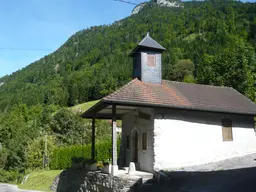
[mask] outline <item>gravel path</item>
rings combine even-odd
[[[256,154],[253,154],[242,157],[230,159],[214,163],[204,164],[206,165],[195,166],[184,168],[177,171],[167,173],[169,177],[168,176],[168,180],[164,181],[161,183],[150,183],[143,188],[143,191],[148,192],[154,192],[152,191],[163,192],[167,191],[170,192],[256,192]]]
[[[16,185],[4,184],[0,183],[0,192],[37,192],[35,191],[24,190],[18,189],[18,187]]]

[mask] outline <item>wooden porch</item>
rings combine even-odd
[[[98,119],[108,119],[112,120],[112,167],[111,174],[112,176],[117,175],[119,175],[123,171],[118,171],[118,167],[117,160],[118,159],[117,154],[117,120],[122,120],[122,116],[132,111],[134,111],[138,108],[137,106],[133,106],[113,104],[107,104],[103,102],[99,102],[94,106],[84,113],[82,115],[83,118],[92,119],[92,133],[91,137],[92,139],[91,152],[91,156],[94,161],[96,156],[95,149],[96,140],[95,129],[95,120]]]

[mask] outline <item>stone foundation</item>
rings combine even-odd
[[[111,186],[111,178],[109,174],[105,174],[98,171],[94,172],[90,172],[81,170],[68,169],[68,170],[63,171],[60,175],[56,177],[54,182],[51,188],[52,191],[61,192],[123,192],[130,191],[128,192],[138,191],[138,190],[142,184],[142,179],[137,177],[125,178],[115,177],[114,176],[113,181]]]

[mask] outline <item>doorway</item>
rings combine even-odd
[[[135,129],[135,131],[133,131],[132,136],[132,162],[137,163],[138,163],[138,133]]]

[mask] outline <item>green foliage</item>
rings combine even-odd
[[[25,155],[26,157],[26,167],[31,170],[38,169],[43,169],[43,159],[44,155],[47,155],[49,157],[53,156],[52,155],[53,150],[55,146],[53,137],[47,137],[47,154],[46,154],[45,147],[46,137],[35,138],[31,143],[28,144]]]
[[[174,66],[173,71],[173,78],[179,81],[183,81],[186,76],[186,79],[193,77],[194,72],[195,68],[193,62],[191,60],[187,59],[181,59],[183,60],[179,60]]]
[[[53,117],[50,123],[50,126],[53,133],[56,137],[57,139],[58,145],[66,145],[82,143],[83,142],[84,130],[85,128],[83,120],[76,115],[75,115],[67,109],[60,109]]]
[[[213,84],[221,86],[226,86],[235,87],[238,91],[246,93],[249,98],[254,99],[255,90],[254,83],[254,73],[256,64],[255,55],[252,48],[242,43],[235,45],[235,47],[230,47],[224,50],[220,53],[214,56],[208,55],[204,55],[203,59],[205,62],[205,64],[197,68],[203,72],[198,77],[198,82],[203,81],[209,84]],[[222,63],[222,65],[219,64]]]
[[[0,152],[0,169],[4,169],[6,166],[7,161],[8,153],[7,149],[3,148]]]
[[[16,184],[20,182],[21,182],[22,178],[23,178],[21,174],[20,174],[15,171],[7,171],[0,169],[0,182],[3,183],[16,183]]]
[[[22,104],[14,107],[9,111],[4,113],[0,113],[0,142],[3,147],[3,149],[0,155],[0,168],[7,170],[16,170],[22,172],[26,169],[41,169],[43,165],[43,158],[45,146],[45,135],[48,134],[48,154],[51,160],[51,151],[54,145],[59,146],[76,145],[89,144],[91,141],[91,121],[80,118],[67,109],[61,109],[57,106],[51,105],[41,106],[43,105],[38,105],[27,107],[27,105]],[[111,133],[110,124],[106,121],[96,121],[96,134],[97,140],[103,140],[109,137]]]
[[[20,170],[24,169],[25,165],[25,157],[24,152],[26,148],[27,144],[40,134],[41,128],[39,120],[40,118],[41,107],[38,106],[36,111],[35,108],[37,107],[35,106],[29,109],[26,105],[21,104],[14,107],[7,113],[2,114],[0,117],[0,141],[2,145],[8,151],[7,160],[5,167],[7,169],[11,169]]]
[[[74,159],[82,158],[87,159],[91,159],[91,145],[76,145],[72,146],[56,148],[53,152],[53,154],[51,159],[50,168],[54,170],[57,169],[63,169],[70,168]],[[109,139],[96,143],[96,159],[97,161],[101,161],[103,162],[108,160],[111,159],[111,155],[112,143],[110,139]],[[118,155],[119,153],[120,144],[121,140],[119,139],[118,139]]]
[[[196,81],[194,77],[192,76],[194,75],[187,75],[185,76],[184,77],[183,82],[190,83],[196,83]]]
[[[75,146],[72,146],[56,148],[53,152],[53,156],[52,156],[50,164],[50,168],[53,170],[61,169],[65,169],[71,167],[72,163],[72,159],[75,158],[84,157],[85,159],[89,159],[91,154],[90,151],[90,146],[88,145],[79,145]]]

